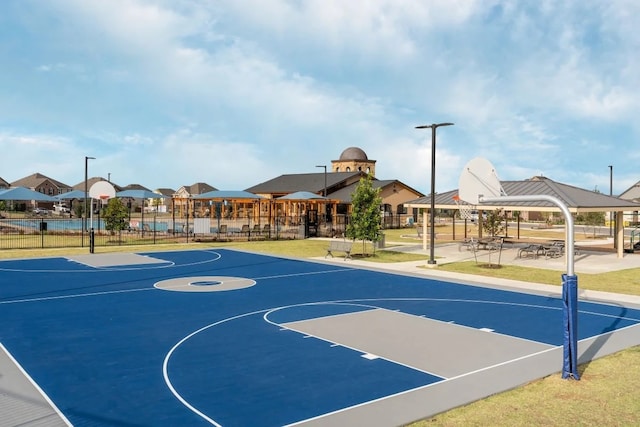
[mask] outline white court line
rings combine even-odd
[[[411,297],[413,298],[387,298],[340,300],[327,301],[283,306],[246,313],[227,318],[205,326],[189,334],[177,342],[166,355],[163,364],[163,376],[165,383],[173,395],[187,408],[211,424],[217,427],[222,427],[217,422],[193,406],[174,388],[169,377],[168,366],[171,356],[181,345],[194,336],[208,329],[231,321],[250,316],[263,313],[263,320],[281,330],[288,330],[301,334],[301,333],[276,323],[268,319],[269,313],[296,306],[333,304],[358,306],[373,309],[387,309],[367,304],[361,304],[361,302],[390,301],[441,301],[474,302],[495,304],[527,306],[537,308],[559,310],[563,307],[550,307],[518,303],[505,303],[493,301],[479,300],[441,299]],[[310,421],[324,418],[328,416],[389,399],[442,384],[468,375],[522,360],[561,348],[561,346],[549,346],[551,348],[497,364],[452,378],[446,378],[425,372],[443,380],[412,389],[385,396],[348,407],[289,424],[286,426],[296,426]],[[338,343],[327,341],[319,337],[318,339],[326,342],[332,347],[342,347],[349,348]],[[284,277],[302,275],[303,274],[284,275]],[[365,353],[356,349],[350,348],[351,350],[361,353]],[[398,364],[395,360],[390,362]],[[409,368],[420,371],[414,367]],[[344,315],[350,313],[340,313]]]
[[[7,262],[12,260],[5,260],[0,263],[0,271],[14,272],[35,273],[103,273],[107,271],[140,271],[160,269],[175,267],[184,267],[204,264],[217,261],[223,257],[219,252],[202,250],[201,252],[217,255],[215,258],[183,264],[176,264],[172,261],[163,260],[166,264],[150,267],[134,268],[130,267],[126,268],[100,267],[94,267],[67,257],[53,257],[57,258],[65,259],[69,262],[90,267],[92,268],[85,270],[48,269],[38,270],[33,269],[1,268],[2,262]],[[137,254],[141,256],[151,256],[146,254],[143,255]],[[50,258],[37,258],[40,259],[52,259]],[[149,264],[140,264],[143,265],[151,265]],[[18,261],[24,261],[23,259]]]
[[[516,362],[555,350],[562,347],[559,347],[553,347],[539,352],[524,356],[497,364],[468,373],[429,384],[382,397],[358,404],[343,408],[307,419],[298,421],[284,426],[285,427],[290,427],[307,423],[307,422],[317,420],[336,414],[346,412],[350,410],[386,400],[432,387],[464,377],[473,374]]]
[[[177,342],[169,351],[165,357],[162,368],[164,381],[171,392],[183,405],[202,418],[211,424],[217,427],[222,427],[222,426],[192,405],[185,399],[180,394],[174,387],[169,377],[168,366],[169,361],[172,355],[177,349],[180,346],[189,339],[201,332],[224,323],[253,315],[262,313],[266,310],[261,310],[253,312],[246,313],[224,319],[214,323],[205,326],[189,334]]]
[[[283,328],[301,335],[305,338],[313,338],[328,343],[332,348],[337,344],[341,347],[348,349],[361,354],[368,354],[367,351],[339,342],[330,341],[324,338],[288,327],[274,322],[268,319],[269,315],[274,312],[291,308],[296,307],[318,305],[339,305],[368,308],[371,310],[379,310],[392,311],[385,308],[374,306],[361,304],[342,302],[322,302],[318,303],[310,303],[296,304],[278,308],[267,311],[263,316],[264,321],[281,329]],[[378,359],[384,360],[393,364],[405,367],[415,371],[422,372],[436,378],[446,379],[446,378],[432,372],[394,360],[381,356],[377,356]],[[313,319],[346,316],[355,314],[353,311],[348,313],[343,313],[318,317]]]
[[[64,422],[69,426],[73,427],[73,425],[59,409],[55,404],[48,396],[32,378],[23,368],[5,347],[1,342],[0,344],[0,350],[2,350],[22,374],[26,378],[42,397],[50,406],[53,410],[60,418]]]
[[[44,301],[53,300],[72,298],[77,298],[95,296],[112,294],[134,292],[142,291],[155,290],[155,288],[152,287],[148,288],[143,288],[124,290],[105,291],[99,292],[88,293],[67,295],[46,297],[42,297],[5,301],[0,301],[0,305],[5,304],[23,303]]]

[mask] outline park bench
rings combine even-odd
[[[464,248],[471,251],[476,251],[478,248],[478,242],[472,237],[470,238],[465,238],[459,243],[458,250],[461,251],[463,247]]]
[[[353,241],[335,240],[331,240],[327,249],[327,255],[326,253],[325,258],[328,256],[334,257],[333,252],[341,252],[345,253],[345,259],[352,259],[350,254],[352,247]]]

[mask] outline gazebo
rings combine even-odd
[[[615,212],[616,226],[614,238],[616,242],[624,242],[624,230],[623,211],[640,211],[640,204],[619,198],[557,182],[545,177],[535,177],[529,180],[519,181],[501,181],[502,186],[508,196],[529,195],[548,195],[553,196],[561,200],[572,214],[595,212]],[[506,211],[555,212],[560,212],[558,207],[547,201],[526,202],[485,203],[477,207],[479,214],[479,221],[482,221],[482,211],[502,209]],[[455,198],[459,194],[457,189],[435,195],[435,209],[460,210]],[[423,244],[426,248],[426,237],[427,211],[430,207],[431,199],[429,195],[405,203],[406,208],[417,208],[424,209],[423,232]],[[624,244],[616,243],[617,257],[623,257]],[[482,227],[479,227],[479,238],[482,234]]]

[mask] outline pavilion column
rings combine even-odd
[[[616,217],[615,226],[616,226],[614,242],[615,242],[615,247],[618,258],[623,258],[624,250],[624,228],[623,211],[616,211],[615,215]]]
[[[424,208],[423,213],[422,227],[423,229],[422,233],[423,241],[423,250],[427,251],[427,232],[428,230],[427,225],[429,218],[427,214],[427,210],[425,209]]]

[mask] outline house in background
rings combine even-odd
[[[7,189],[10,187],[10,184],[6,181],[0,177],[0,190]]]
[[[35,173],[15,181],[10,184],[10,187],[24,187],[52,197],[71,191],[73,187],[39,173]],[[38,206],[45,209],[53,210],[54,206],[53,202],[39,202]]]
[[[639,181],[626,190],[620,194],[619,198],[637,203],[640,203],[640,181]],[[636,226],[640,225],[638,211],[634,210],[635,211],[625,211],[623,215],[624,220],[626,225],[631,225]],[[609,211],[607,219],[610,220],[611,218],[611,214]]]
[[[206,193],[212,191],[216,191],[216,188],[206,183],[200,182],[190,185],[180,187],[176,192],[172,194],[173,212],[178,217],[188,217],[205,216],[205,212],[208,207],[206,206],[204,201],[196,201],[192,199],[192,196]]]
[[[171,211],[172,205],[172,201],[173,195],[177,192],[173,189],[169,188],[159,188],[153,191],[166,197],[164,198],[152,199],[152,205],[157,213],[166,213]]]
[[[54,196],[68,192],[72,190],[72,187],[68,185],[39,173],[35,173],[33,174],[15,181],[11,183],[10,187],[24,187],[50,196]]]

